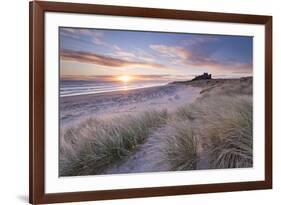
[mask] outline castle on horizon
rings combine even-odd
[[[196,77],[192,79],[192,81],[197,80],[201,80],[212,79],[211,74],[205,73],[201,74],[203,75],[196,76]]]

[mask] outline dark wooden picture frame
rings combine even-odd
[[[29,37],[30,47],[30,69],[29,73],[30,83],[30,102],[29,109],[30,121],[29,158],[30,162],[29,169],[29,197],[30,203],[36,204],[47,203],[67,202],[97,200],[145,197],[190,194],[220,192],[265,189],[272,189],[272,17],[270,16],[232,14],[220,13],[176,10],[145,8],[126,7],[82,4],[68,3],[46,2],[35,1],[30,3],[29,7],[30,11],[30,33]],[[46,194],[44,187],[44,154],[44,132],[45,128],[44,123],[44,101],[46,97],[44,89],[44,16],[45,12],[61,12],[87,14],[93,14],[119,16],[135,17],[169,19],[192,20],[200,21],[221,22],[235,23],[258,24],[265,26],[265,101],[265,143],[264,147],[265,151],[265,181],[258,181],[193,185],[143,188],[99,191],[94,191],[63,193]]]

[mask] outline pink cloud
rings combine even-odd
[[[246,63],[242,63],[234,61],[229,61],[223,62],[209,56],[209,55],[202,53],[193,53],[185,47],[179,46],[154,45],[149,45],[151,46],[149,47],[162,56],[164,56],[170,58],[170,63],[174,65],[190,67],[191,66],[195,67],[194,66],[202,68],[202,67],[209,68],[215,71],[216,70],[220,70],[221,72],[221,69],[229,71],[233,71],[238,72],[247,71],[247,72],[252,70],[252,64]],[[197,38],[193,40],[197,42],[195,43],[203,43],[217,40],[214,38]]]
[[[131,60],[120,59],[98,54],[88,52],[78,51],[66,50],[62,50],[60,53],[61,60],[74,61],[84,63],[88,63],[105,66],[112,67],[116,67],[137,66],[144,67],[159,68],[167,68],[167,67],[161,64],[151,62],[147,62]]]
[[[172,58],[177,57],[181,58],[182,59],[186,59],[190,58],[191,54],[189,51],[182,47],[178,46],[174,46],[158,45],[150,45],[150,48],[159,53],[163,56],[172,57]]]

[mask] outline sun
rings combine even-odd
[[[132,77],[127,75],[122,75],[124,76],[119,76],[118,79],[119,80],[124,83],[126,83],[132,80]]]

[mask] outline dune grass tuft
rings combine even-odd
[[[233,106],[228,112],[218,117],[218,120],[213,122],[209,129],[209,134],[210,139],[208,150],[209,155],[210,159],[210,168],[235,168],[252,167],[253,163],[253,152],[252,145],[253,147],[252,118],[252,100],[248,97],[239,97],[234,99],[228,99],[232,101],[227,103]]]
[[[253,150],[252,115],[253,111],[252,100],[252,78],[243,78],[233,81],[226,81],[211,87],[204,88],[201,96],[192,104],[180,107],[176,111],[167,123],[170,131],[165,133],[161,140],[165,142],[163,150],[163,160],[169,162],[173,170],[180,170],[201,169],[200,165],[204,168],[212,168],[216,169],[223,168],[240,168],[253,166]]]
[[[194,104],[188,106],[182,107],[177,110],[175,120],[186,120],[190,124],[178,122],[172,123],[177,125],[175,133],[181,132],[181,130],[185,130],[182,135],[177,135],[173,138],[174,144],[183,144],[183,136],[185,140],[190,139],[191,135],[188,135],[188,129],[193,130],[193,135],[199,136],[201,143],[201,147],[205,148],[200,151],[206,153],[210,164],[208,168],[227,168],[252,167],[252,101],[252,97],[248,95],[212,95],[213,97],[207,96],[197,100]],[[170,149],[178,149],[173,152],[182,153],[187,149],[183,146],[177,146],[171,145]],[[200,159],[200,153],[198,153],[193,155]],[[186,152],[186,157],[189,157],[190,154]],[[183,159],[182,156],[177,159]]]
[[[169,163],[170,168],[177,171],[184,170],[192,170],[196,169],[197,162],[199,158],[198,153],[198,139],[190,126],[190,121],[183,121],[181,122],[170,122],[167,128],[167,132],[161,137],[162,149],[161,148],[162,156],[162,160],[161,158],[162,163]]]
[[[62,133],[60,151],[60,176],[68,176],[85,175],[100,174],[107,168],[127,157],[139,144],[143,143],[151,131],[165,123],[168,115],[166,110],[158,112],[154,111],[142,113],[141,115],[137,116],[128,115],[110,120],[111,121],[100,121],[93,119],[89,119],[76,127],[68,129]]]

